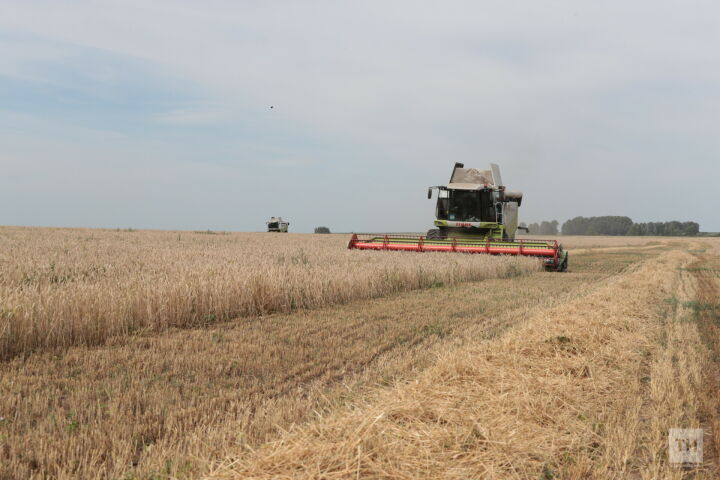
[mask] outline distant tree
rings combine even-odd
[[[532,223],[528,225],[524,223],[520,223],[520,226],[527,226],[528,230],[527,234],[534,235],[558,235],[558,226],[559,224],[557,220],[553,220],[551,221],[545,221]]]
[[[601,217],[593,217],[588,234],[593,235],[614,235],[612,236],[626,235],[633,223],[629,217],[623,216],[605,216]]]
[[[672,221],[668,222],[659,222],[637,223],[633,224],[629,230],[627,235],[645,236],[649,235],[656,236],[694,236],[699,234],[699,224],[696,222],[685,222]]]
[[[565,235],[626,235],[634,223],[629,217],[621,216],[602,216],[600,217],[576,217],[565,222],[562,227],[562,233]]]
[[[314,233],[319,234],[330,234],[331,232],[329,228],[324,226],[319,226],[314,229]]]
[[[553,220],[551,221],[541,221],[539,228],[539,235],[558,235],[558,220]]]
[[[700,227],[699,223],[690,221],[683,223],[684,234],[688,236],[694,236],[699,234],[700,232]]]
[[[632,236],[642,236],[647,235],[647,224],[641,223],[634,223],[630,228],[627,233],[627,235]]]
[[[565,222],[564,222],[561,228],[562,235],[587,235],[589,224],[590,219],[583,217],[576,217]]]

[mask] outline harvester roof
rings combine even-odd
[[[488,186],[495,187],[502,185],[500,177],[499,170],[496,165],[491,164],[493,170],[483,170],[472,168],[459,167],[460,163],[453,171],[450,181],[447,186],[448,189],[467,190],[476,190],[488,187]]]
[[[478,184],[472,183],[450,183],[446,185],[446,189],[459,190],[479,190],[493,185],[489,183]]]

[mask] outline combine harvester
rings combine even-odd
[[[522,201],[522,192],[507,191],[501,180],[499,168],[496,164],[491,164],[491,170],[466,169],[462,163],[455,163],[449,184],[442,186],[436,186],[428,188],[428,199],[432,198],[432,189],[438,189],[435,228],[429,230],[425,236],[394,234],[353,234],[348,245],[348,249],[393,250],[423,252],[438,252],[480,253],[495,255],[520,255],[540,258],[547,271],[567,271],[568,254],[556,240],[515,240],[518,218],[518,208]]]
[[[271,232],[288,233],[289,222],[283,221],[282,217],[271,217],[271,219],[266,222],[267,226],[267,231]]]

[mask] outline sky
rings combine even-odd
[[[520,221],[565,220],[576,216],[627,215],[637,222],[677,220],[699,222],[703,231],[720,231],[720,128],[720,3],[709,1],[585,1],[581,0],[413,1],[120,1],[0,1],[0,225],[262,231],[269,216],[283,216],[294,232],[308,232],[321,225],[336,231],[421,231],[432,226],[435,201],[426,199],[427,186],[447,183],[455,161],[481,169],[499,163],[506,188],[524,192]]]

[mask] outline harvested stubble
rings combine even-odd
[[[47,479],[117,479],[197,478],[208,472],[208,467],[245,445],[252,449],[279,436],[292,425],[315,418],[314,412],[328,412],[377,385],[411,378],[432,364],[438,352],[481,338],[492,338],[539,310],[588,293],[608,276],[589,272],[561,275],[540,272],[525,276],[466,283],[449,287],[420,290],[328,308],[233,321],[218,325],[115,338],[102,347],[73,347],[61,353],[43,352],[5,362],[0,371],[0,420],[0,478]]]
[[[395,292],[490,278],[514,276],[539,269],[538,262],[527,258],[474,256],[463,256],[462,260],[441,254],[410,255],[400,252],[359,252],[345,250],[346,236],[333,235],[235,234],[210,235],[205,232],[113,231],[3,227],[0,231],[0,360],[39,350],[77,345],[100,345],[112,336],[125,335],[142,330],[159,331],[167,328],[205,325],[233,318],[325,306],[381,296]]]
[[[256,452],[229,459],[211,478],[275,479],[428,478],[687,478],[715,478],[714,465],[692,472],[670,468],[667,459],[667,429],[699,427],[704,396],[718,394],[703,383],[703,372],[709,370],[708,353],[683,309],[672,311],[664,299],[680,291],[692,298],[697,292],[682,270],[693,260],[689,253],[670,252],[613,281],[595,293],[537,315],[501,339],[450,351],[414,382],[381,390],[360,404],[294,430]]]

